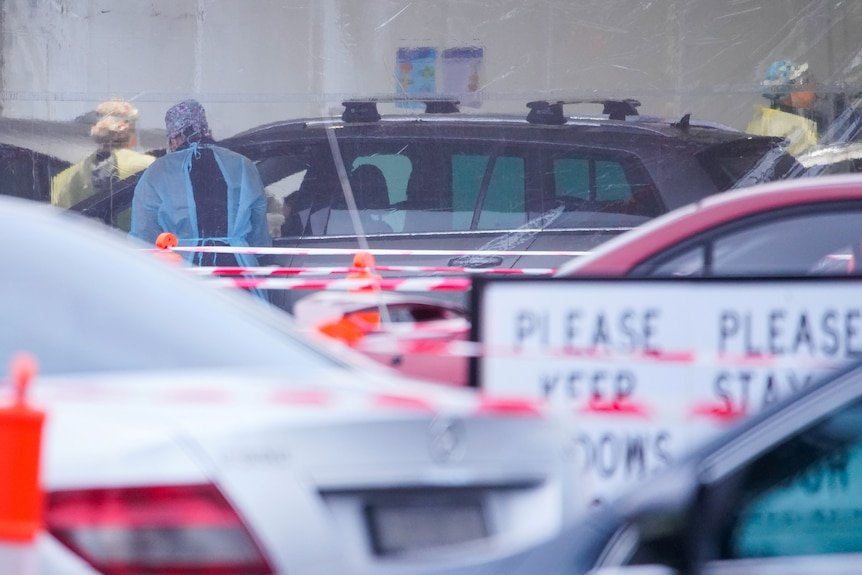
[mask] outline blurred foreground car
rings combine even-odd
[[[247,295],[225,293],[133,248],[144,247],[103,226],[50,207],[8,198],[0,201],[0,266],[0,362],[7,362],[19,349],[36,355],[41,370],[29,391],[30,403],[48,412],[44,443],[45,531],[38,541],[41,574],[210,573],[227,574],[408,572],[419,566],[450,565],[490,558],[549,538],[566,522],[568,488],[554,429],[531,404],[488,400],[467,391],[397,379],[391,371],[352,353],[340,358],[298,336],[290,317]],[[0,399],[9,401],[14,392],[8,384],[0,388]]]
[[[589,254],[572,260],[558,269],[557,276],[592,275],[673,276],[756,276],[834,274],[858,274],[862,269],[862,175],[852,174],[806,178],[772,183],[711,197],[679,209],[609,241]]]
[[[862,529],[859,522],[862,503],[862,365],[856,364],[739,424],[606,507],[597,510],[567,530],[553,542],[507,560],[464,572],[489,574],[602,575],[757,574],[779,573],[792,575],[857,574],[862,556]]]

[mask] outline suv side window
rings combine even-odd
[[[406,191],[408,181],[412,171],[412,163],[408,157],[402,155],[388,154],[370,155],[372,156],[357,157],[349,169],[354,170],[361,165],[371,164],[379,168],[385,177],[390,201],[391,204],[405,201],[407,197]]]
[[[527,218],[525,207],[525,164],[523,158],[507,156],[496,157],[484,199],[481,203],[477,229],[506,229],[515,228],[525,223]]]
[[[799,433],[763,454],[739,472],[739,484],[735,502],[727,501],[725,507],[731,511],[719,545],[720,559],[735,559],[843,553],[862,553],[862,413],[862,403],[858,401],[837,411],[821,422]]]
[[[578,218],[590,217],[593,222],[598,214],[612,214],[611,218],[605,216],[609,224],[634,225],[665,212],[663,205],[653,184],[635,157],[623,155],[616,157],[596,158],[579,149],[561,154],[554,154],[545,174],[545,193],[541,208],[542,213],[562,206],[564,213],[557,225],[568,223],[577,224]]]
[[[632,187],[627,180],[624,168],[618,161],[592,160],[581,158],[556,158],[554,162],[554,186],[558,199],[573,198],[581,201],[610,202],[618,201],[623,202],[631,200],[633,196]],[[596,182],[591,185],[591,179]]]
[[[652,181],[636,156],[624,153],[599,155],[585,148],[535,148],[465,140],[427,142],[393,138],[386,139],[345,140],[339,144],[348,175],[357,174],[351,183],[366,233],[460,232],[474,230],[508,230],[524,225],[530,219],[556,209],[557,215],[549,226],[583,225],[585,216],[591,225],[634,226],[665,211]],[[284,204],[283,236],[354,235],[355,231],[333,163],[333,157],[326,143],[280,146],[273,155],[257,161],[265,184],[270,185],[289,174],[304,171],[303,181],[289,183],[297,191],[270,191],[275,198],[274,218]],[[371,171],[381,174],[371,178]]]
[[[357,168],[368,165],[376,167],[382,175],[385,181],[385,188],[380,192],[386,197],[378,204],[373,206],[365,205],[359,205],[364,217],[369,221],[377,221],[393,232],[403,232],[405,227],[405,214],[404,210],[393,209],[394,205],[407,201],[407,185],[413,170],[413,165],[411,159],[404,155],[396,154],[375,154],[367,156],[360,156],[355,159],[349,169],[350,174],[357,174]],[[357,200],[361,199],[362,188],[354,189],[354,195]]]
[[[453,214],[452,229],[459,230],[470,230],[476,204],[490,159],[489,155],[467,154],[453,154],[451,158],[452,188],[452,210]]]
[[[525,163],[523,158],[515,156],[499,156],[459,153],[451,156],[452,178],[453,210],[452,229],[460,231],[474,229],[488,230],[514,228],[525,223],[527,216],[525,208]],[[482,195],[483,186],[487,187]]]

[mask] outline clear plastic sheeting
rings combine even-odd
[[[107,188],[86,170],[105,165],[100,157],[60,179],[83,186],[71,208],[129,232],[138,170],[166,152],[165,111],[190,97],[204,105],[213,139],[254,161],[266,187],[267,223],[274,247],[447,248],[454,250],[588,250],[608,238],[698,197],[775,179],[854,171],[862,164],[852,147],[862,128],[862,3],[836,0],[548,0],[450,1],[428,0],[152,0],[136,2],[109,0],[2,0],[0,72],[0,175],[5,193],[58,204],[57,174],[96,150],[92,129],[97,122],[131,126],[136,137],[129,145],[148,159],[126,153],[126,172]],[[107,100],[126,100],[133,109],[130,117],[99,117],[97,105]],[[491,260],[478,255],[481,265],[557,267],[561,260]],[[278,265],[333,265],[332,260],[284,256]],[[358,173],[375,169],[383,174],[361,182]],[[452,265],[447,257],[427,265]]]
[[[133,100],[140,110],[140,127],[159,129],[166,107],[192,95],[208,106],[215,136],[226,137],[261,123],[338,111],[344,98],[423,88],[452,94],[485,110],[523,111],[527,100],[595,96],[638,99],[644,102],[640,113],[667,116],[691,115],[745,129],[756,107],[764,103],[761,84],[771,63],[784,59],[808,64],[811,82],[823,93],[854,91],[862,69],[862,3],[836,0],[735,0],[721,3],[708,0],[451,1],[425,0],[149,0],[145,2],[118,2],[114,0],[3,0],[2,111],[6,117],[69,121],[93,109],[98,102],[111,97]],[[424,70],[406,70],[414,64]]]
[[[550,275],[621,236],[706,205],[714,196],[747,196],[755,185],[862,171],[862,0],[0,0],[0,221],[5,240],[0,269],[0,366],[20,347],[39,357],[38,401],[48,410],[45,517],[35,552],[45,573],[389,574],[440,571],[508,574],[529,553],[591,541],[564,529],[602,498],[673,463],[700,416],[710,418],[703,434],[747,412],[730,404],[729,388],[753,395],[766,362],[784,385],[784,359],[775,351],[794,316],[762,294],[771,357],[721,353],[721,367],[737,380],[714,379],[711,398],[675,393],[679,416],[639,397],[648,378],[701,353],[651,348],[655,304],[619,299],[592,315],[589,296],[564,309],[567,344],[534,378],[541,397],[486,382],[482,357],[506,356],[497,384],[531,384],[521,360],[554,344],[555,301],[534,286],[500,300],[493,318],[482,295],[497,276]],[[862,274],[862,199],[807,191],[821,204],[811,217],[748,230],[739,215],[724,229],[686,238],[648,262],[694,273],[721,270],[723,247],[746,260],[730,271],[845,276]],[[796,349],[844,338],[849,356],[862,350],[862,310],[849,304],[797,322]],[[590,345],[572,348],[581,314],[597,316]],[[642,374],[614,360],[612,338],[649,368]],[[480,335],[512,324],[522,341],[478,342]],[[544,416],[559,405],[585,426]],[[0,517],[0,574],[18,572],[3,553]],[[757,293],[753,273],[739,293]],[[788,390],[810,377],[788,375]],[[762,379],[772,402],[772,371]],[[745,330],[761,328],[745,311]],[[794,241],[771,241],[790,228]],[[656,548],[676,546],[662,534]]]

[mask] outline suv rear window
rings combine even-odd
[[[711,146],[695,155],[705,171],[720,191],[726,191],[732,188],[755,167],[759,160],[774,148],[774,144],[769,140],[752,140],[743,139]],[[793,167],[794,161],[792,157],[788,156],[774,166],[774,179],[779,179]]]

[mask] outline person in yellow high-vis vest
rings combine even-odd
[[[135,130],[138,112],[129,102],[115,100],[101,103],[96,109],[98,119],[90,132],[97,145],[97,150],[82,160],[56,175],[52,180],[51,193],[51,203],[61,208],[69,208],[97,193],[112,190],[117,183],[145,169],[155,160],[154,156],[136,151],[137,140]]]
[[[810,86],[807,63],[796,64],[788,60],[777,60],[767,70],[763,86],[768,90],[762,95],[770,101],[769,106],[758,107],[754,116],[746,128],[746,132],[755,135],[776,136],[786,138],[788,142],[787,151],[793,155],[799,155],[818,142],[819,136],[819,125],[823,121],[818,116],[815,107],[817,96]]]

